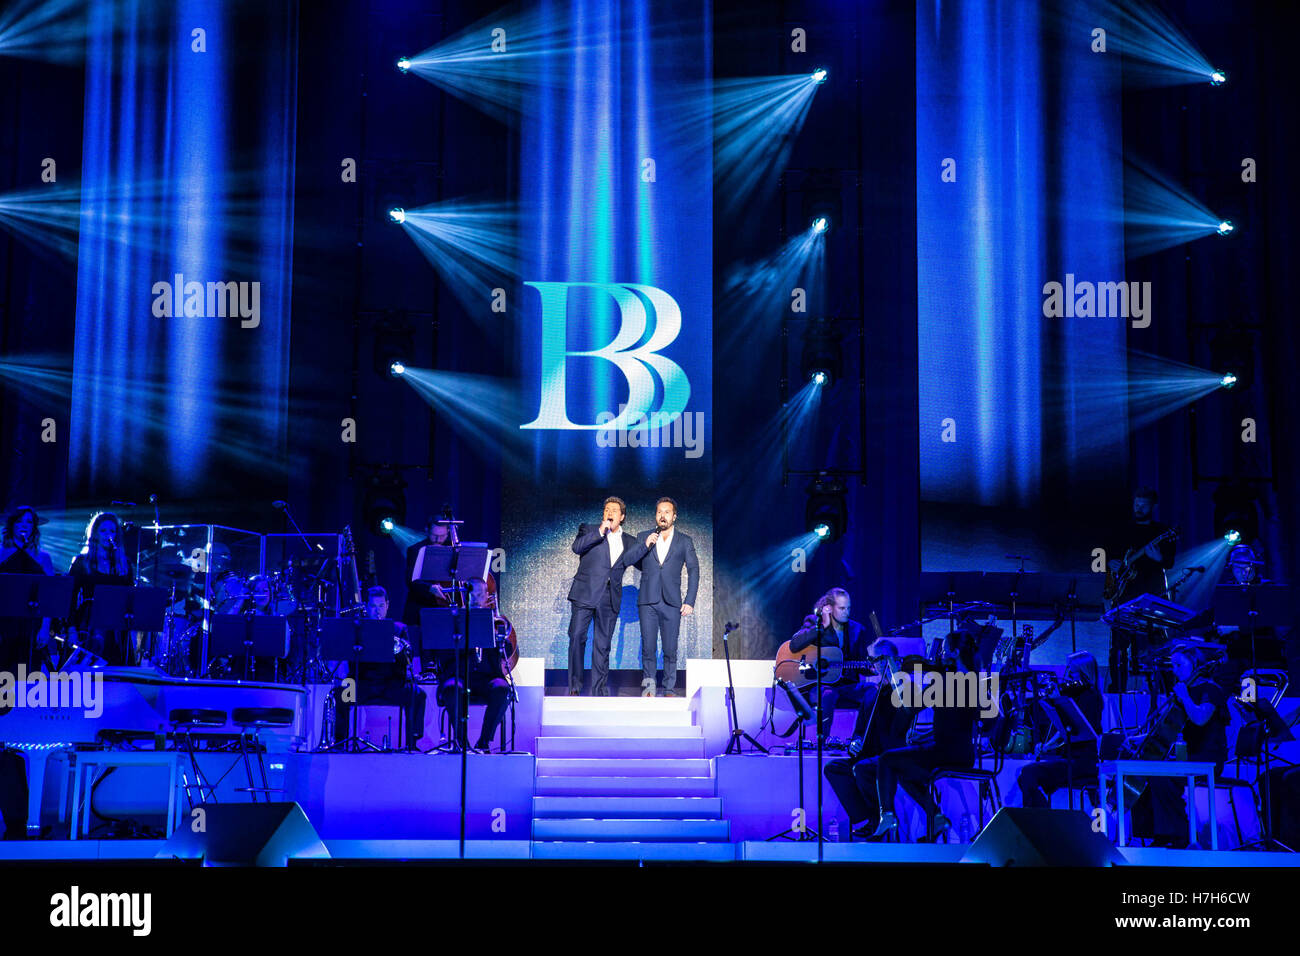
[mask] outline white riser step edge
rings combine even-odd
[[[667,698],[663,697],[647,698],[636,696],[611,696],[605,697],[583,696],[551,695],[543,698],[543,713],[577,711],[597,713],[610,710],[632,710],[654,712],[689,711],[689,701],[683,697]]]
[[[576,724],[594,726],[626,725],[659,727],[664,726],[691,726],[693,714],[684,710],[666,710],[662,711],[646,710],[619,709],[600,712],[575,711],[565,710],[543,712],[542,725],[544,729],[552,726]]]
[[[635,737],[648,738],[677,737],[702,739],[702,731],[701,727],[685,724],[673,725],[617,724],[591,724],[574,723],[570,724],[547,724],[542,729],[538,737],[587,737],[622,738]]]
[[[534,859],[579,860],[678,860],[704,862],[733,862],[736,858],[736,845],[731,843],[611,843],[589,842],[534,842],[532,855]]]
[[[557,737],[545,736],[537,738],[537,757],[544,758],[584,757],[659,758],[704,758],[704,737]]]
[[[539,796],[533,798],[533,814],[535,819],[585,818],[612,819],[622,818],[653,819],[688,818],[697,820],[719,818],[722,813],[722,799],[717,797],[585,797]]]
[[[549,819],[533,821],[533,840],[631,842],[639,841],[672,842],[692,841],[725,842],[729,840],[729,822],[724,820],[654,820]]]
[[[604,776],[627,777],[711,777],[713,761],[703,758],[684,759],[674,758],[537,758],[536,763],[536,776]]]
[[[544,796],[716,796],[716,784],[712,778],[694,777],[623,777],[601,776],[537,776],[535,780],[535,795]]]

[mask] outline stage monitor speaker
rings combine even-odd
[[[982,863],[993,866],[1056,866],[1095,867],[1124,864],[1125,860],[1104,834],[1093,831],[1091,818],[1082,811],[1002,807],[971,844],[962,860],[967,863]]]
[[[26,840],[27,832],[29,791],[26,760],[23,754],[17,750],[0,749],[0,820],[3,824],[2,831],[4,840]]]
[[[204,813],[200,829],[196,832],[197,818],[192,814],[182,815],[180,826],[157,854],[158,859],[202,859],[204,866],[286,866],[289,859],[329,859],[329,853],[302,809],[296,802],[225,804],[210,803],[202,806]]]

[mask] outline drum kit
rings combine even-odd
[[[212,614],[231,615],[245,614],[287,617],[291,635],[291,655],[284,663],[284,678],[297,682],[311,681],[330,671],[317,657],[315,636],[320,618],[333,613],[332,581],[315,577],[301,581],[293,562],[264,574],[248,574],[232,569],[220,570],[216,561],[211,568],[190,558],[143,565],[141,580],[169,591],[163,633],[154,635],[146,656],[163,672],[176,677],[214,677],[233,676],[229,659],[204,660],[204,623]]]

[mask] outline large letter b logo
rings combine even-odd
[[[525,282],[540,292],[542,309],[541,382],[540,408],[536,419],[519,427],[526,429],[606,430],[623,428],[642,420],[648,420],[653,412],[657,423],[669,423],[684,411],[690,394],[689,382],[680,365],[657,353],[677,338],[682,324],[680,308],[670,295],[654,287],[630,283],[550,282]],[[577,424],[569,420],[566,407],[566,366],[570,356],[601,358],[613,363],[627,379],[629,394],[625,409],[611,421]],[[603,290],[613,297],[619,309],[622,323],[612,342],[600,349],[570,352],[567,347],[568,289],[583,288]],[[655,393],[654,370],[663,384],[663,403],[657,411],[651,408]],[[655,314],[655,327],[647,342],[636,348],[648,328],[647,300]]]

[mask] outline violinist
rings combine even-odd
[[[1050,808],[1052,794],[1072,781],[1082,783],[1095,781],[1097,777],[1097,747],[1094,741],[1076,740],[1067,745],[1063,740],[1055,738],[1046,742],[1040,750],[1040,759],[1021,768],[1016,778],[1025,807]],[[1094,730],[1100,730],[1104,703],[1098,685],[1098,664],[1092,654],[1078,651],[1067,658],[1063,682],[1057,692],[1059,696],[1072,699]],[[1041,754],[1055,751],[1060,754],[1043,758]]]
[[[405,625],[394,621],[394,660],[393,664],[361,663],[356,683],[356,703],[361,704],[391,704],[403,707],[405,730],[405,749],[414,750],[423,734],[427,696],[410,678],[412,663],[410,646]],[[365,616],[366,620],[386,620],[389,606],[386,589],[377,585],[366,590]],[[341,741],[347,738],[351,704],[343,699],[341,688],[336,688],[335,739]]]
[[[458,708],[468,708],[470,695],[486,699],[486,707],[482,727],[473,747],[474,751],[487,752],[508,706],[510,687],[503,674],[500,652],[495,649],[471,652],[468,669],[468,692],[456,672],[455,654],[449,651],[437,652],[435,663],[438,675],[437,703],[441,707],[451,710],[452,723],[457,729],[457,743],[467,750],[468,736],[458,717]],[[470,603],[472,607],[495,608],[495,596],[489,592],[485,581],[474,580],[471,586]]]
[[[877,758],[883,752],[903,747],[915,712],[903,706],[894,693],[893,675],[907,672],[907,664],[901,662],[895,643],[882,638],[870,647],[870,653],[879,675],[879,681],[863,701],[859,721],[865,728],[861,736],[855,736],[849,746],[850,756],[827,762],[823,773],[849,817],[853,836],[870,838],[880,813],[877,791]]]
[[[1194,649],[1182,646],[1174,651],[1171,660],[1175,684],[1165,707],[1180,708],[1187,717],[1182,729],[1187,761],[1215,763],[1217,775],[1221,774],[1227,757],[1228,697],[1221,687],[1199,672]],[[1133,835],[1153,840],[1151,845],[1182,848],[1188,845],[1187,811],[1183,798],[1183,780],[1160,777],[1150,779],[1146,790],[1132,807]],[[1210,821],[1211,826],[1217,825],[1217,821]]]

